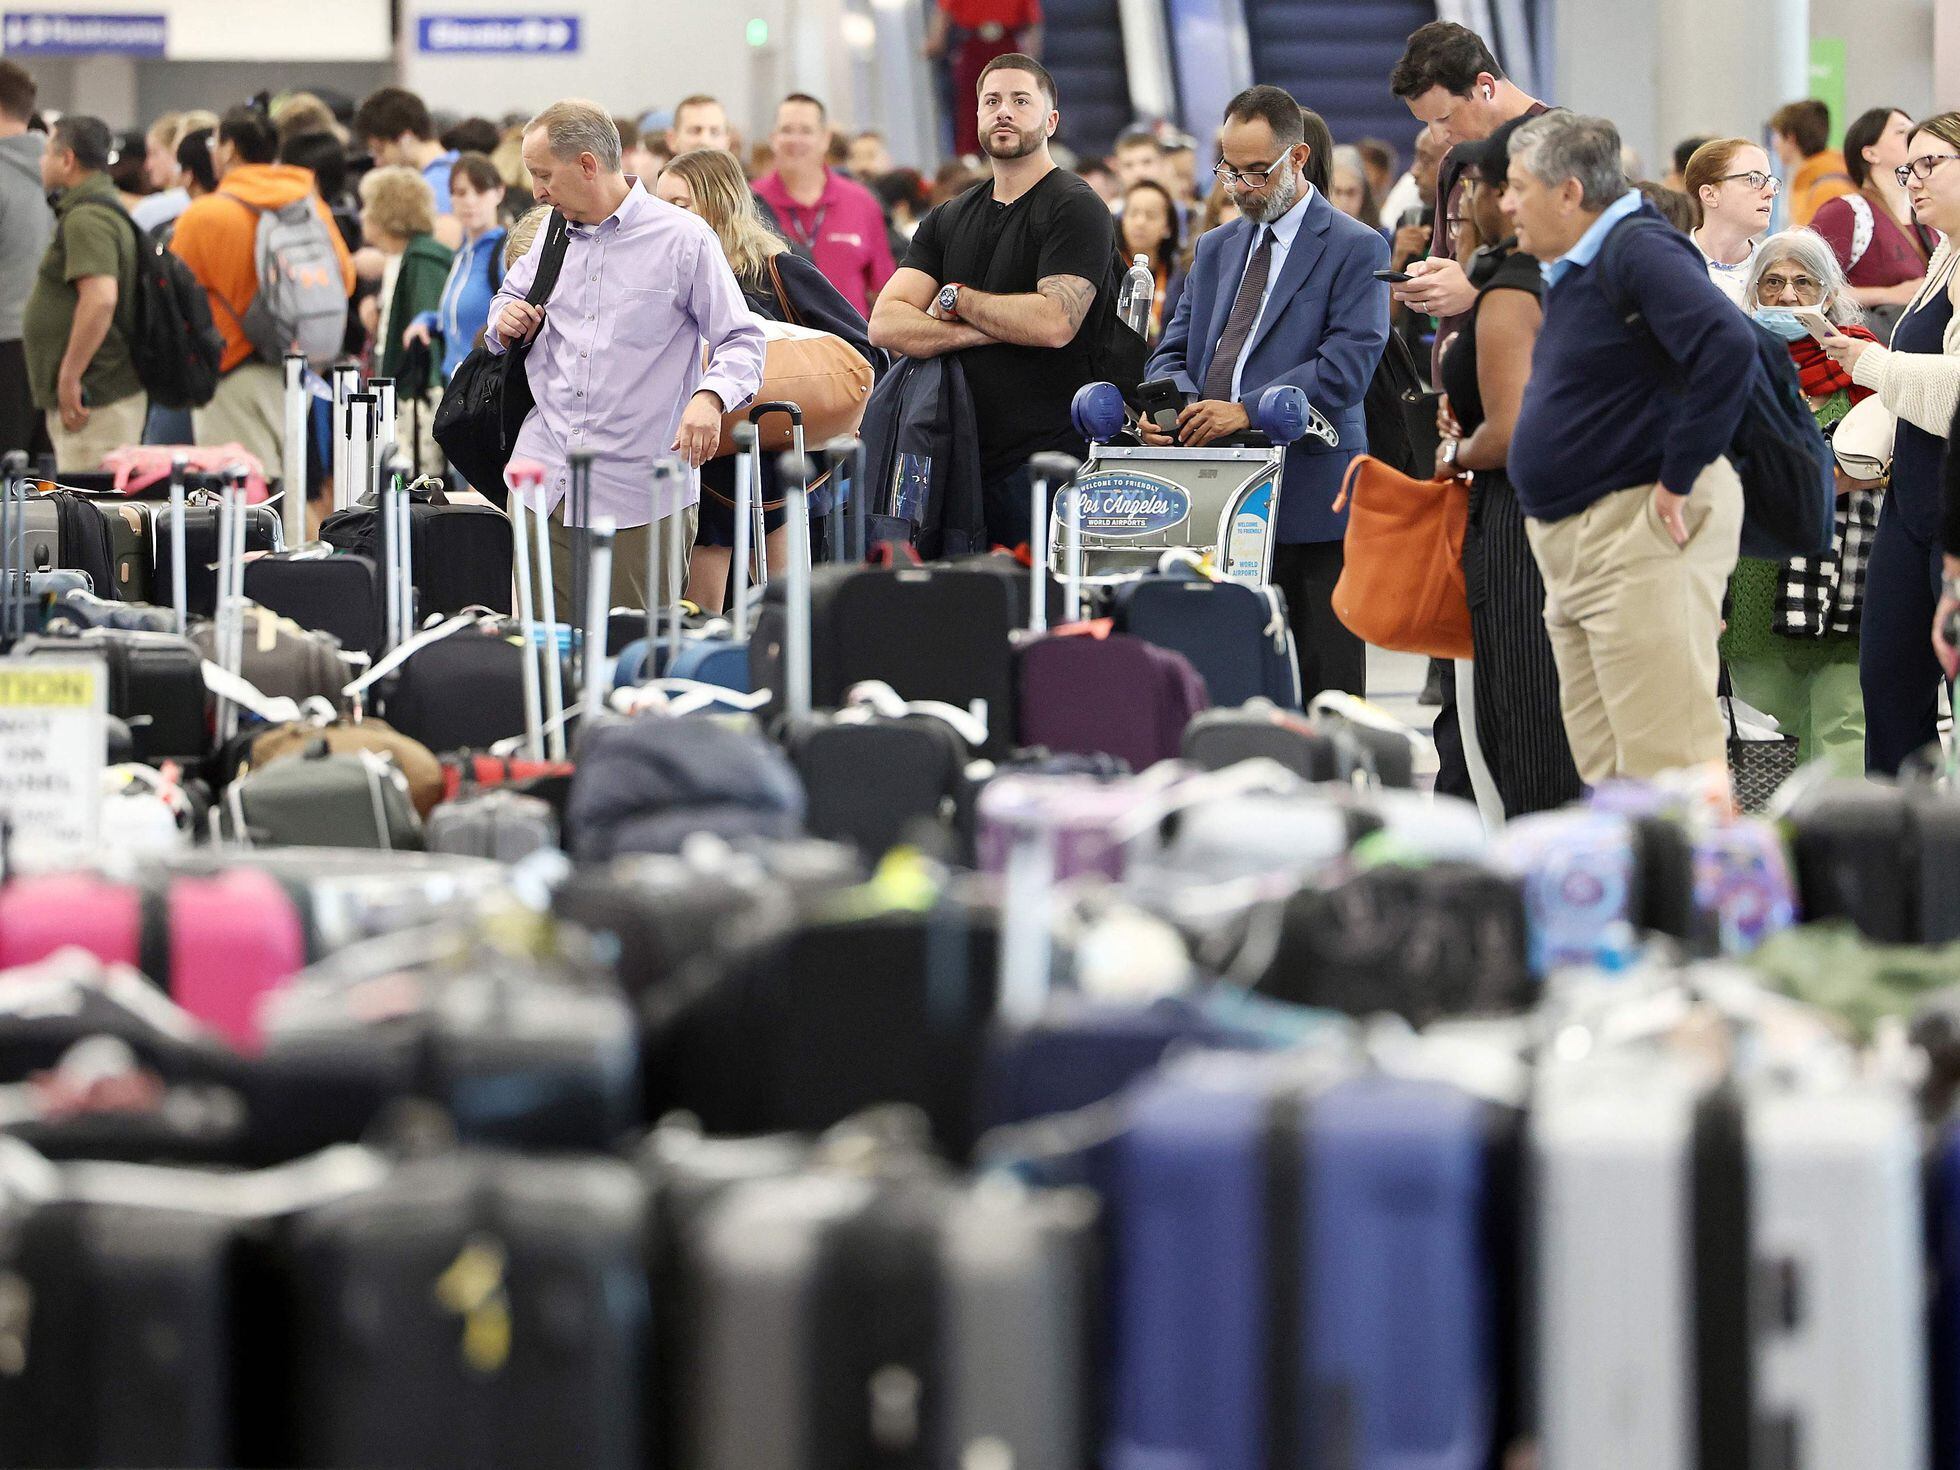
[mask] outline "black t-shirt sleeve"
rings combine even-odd
[[[1100,289],[1108,276],[1115,252],[1114,222],[1109,210],[1094,190],[1086,185],[1064,191],[1041,221],[1036,281],[1060,274],[1081,277]]]
[[[946,284],[943,272],[944,250],[943,239],[944,217],[949,204],[934,208],[921,220],[902,262],[903,267],[923,272],[941,284]]]

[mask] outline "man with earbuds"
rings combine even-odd
[[[1390,90],[1407,104],[1412,114],[1447,146],[1482,141],[1512,119],[1543,114],[1551,109],[1507,80],[1484,40],[1468,28],[1449,21],[1427,23],[1411,34],[1403,55],[1390,76]],[[1395,301],[1439,320],[1435,340],[1438,350],[1463,324],[1479,294],[1457,261],[1456,228],[1463,215],[1462,170],[1452,155],[1445,155],[1439,170],[1436,217],[1428,259],[1414,261],[1406,268],[1414,280],[1392,287]]]

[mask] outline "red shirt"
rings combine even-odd
[[[822,195],[815,205],[807,206],[794,202],[778,173],[773,171],[756,180],[753,191],[771,207],[790,244],[809,257],[821,272],[855,308],[868,317],[878,292],[894,272],[883,212],[876,198],[865,188],[830,169]]]
[[[1824,202],[1814,216],[1809,227],[1826,240],[1841,264],[1846,266],[1848,284],[1858,287],[1887,287],[1922,278],[1926,274],[1928,255],[1919,251],[1905,229],[1883,207],[1867,198],[1863,200],[1872,215],[1871,239],[1855,265],[1850,265],[1856,222],[1856,209],[1850,196],[1836,196]]]
[[[1041,24],[1041,0],[939,0],[939,6],[952,24],[963,29],[976,31],[987,25],[999,26],[1010,32]]]

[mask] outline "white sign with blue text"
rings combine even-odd
[[[580,51],[580,17],[573,15],[512,15],[486,16],[440,15],[421,17],[417,23],[417,46],[422,53],[458,55],[570,55]]]

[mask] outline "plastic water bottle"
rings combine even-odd
[[[1132,266],[1126,274],[1119,296],[1118,309],[1120,319],[1141,337],[1148,338],[1150,313],[1154,303],[1156,286],[1154,274],[1150,268],[1147,255],[1137,253]]]

